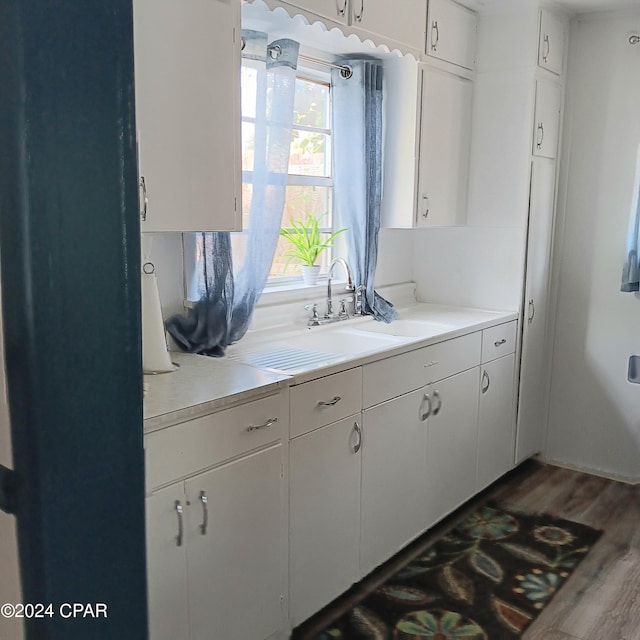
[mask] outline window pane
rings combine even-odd
[[[242,122],[242,171],[253,171],[254,167],[255,132],[255,124],[250,122]]]
[[[242,194],[241,198],[242,202],[242,228],[247,229],[249,225],[249,217],[251,205],[253,191],[253,187],[252,183],[242,182]]]
[[[257,70],[244,64],[241,68],[241,113],[244,118],[256,118],[257,75]]]
[[[294,129],[292,133],[288,172],[295,175],[300,175],[330,177],[330,139],[326,134]]]
[[[288,186],[286,190],[286,200],[281,225],[283,227],[289,227],[291,219],[306,219],[310,213],[319,219],[321,227],[330,229],[332,225],[331,187],[309,186]]]
[[[296,89],[294,103],[294,124],[304,125],[326,129],[329,128],[329,88],[328,84],[298,78],[296,81]]]

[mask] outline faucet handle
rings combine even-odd
[[[342,319],[346,319],[350,317],[349,316],[346,306],[346,302],[351,302],[353,298],[351,297],[341,298],[339,302],[340,304],[339,310],[338,317]]]
[[[317,302],[312,304],[308,304],[304,306],[304,310],[311,310],[312,314],[308,322],[308,326],[317,326],[321,323],[318,315],[317,306]]]

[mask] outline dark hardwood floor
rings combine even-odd
[[[296,640],[312,640],[330,622],[349,609],[366,594],[381,584],[431,539],[436,539],[455,525],[480,504],[492,498],[507,508],[543,512],[585,524],[604,531],[603,535],[551,602],[523,635],[523,640],[640,640],[640,487],[532,461],[528,461],[465,505],[432,530],[377,570],[334,603],[295,630],[292,638]]]

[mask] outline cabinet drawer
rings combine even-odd
[[[290,399],[291,438],[304,434],[322,426],[360,412],[362,401],[362,368],[356,368],[319,379],[291,388]]]
[[[152,433],[145,437],[146,483],[147,490],[213,466],[223,461],[280,440],[286,432],[286,418],[281,395],[277,394]]]
[[[481,331],[470,334],[439,343],[368,365],[363,368],[363,407],[367,408],[421,387],[430,382],[440,380],[480,364],[481,348]]]
[[[517,331],[517,321],[512,321],[483,330],[482,335],[482,364],[514,352],[515,350]]]

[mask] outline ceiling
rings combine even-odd
[[[564,9],[569,13],[574,14],[598,11],[606,11],[635,8],[640,10],[640,0],[547,0],[547,4],[556,6]],[[458,0],[462,4],[476,10],[480,10],[484,7],[489,8],[504,5],[506,6],[513,5],[514,0]],[[528,3],[533,4],[533,0],[515,0],[515,1],[524,5]]]

